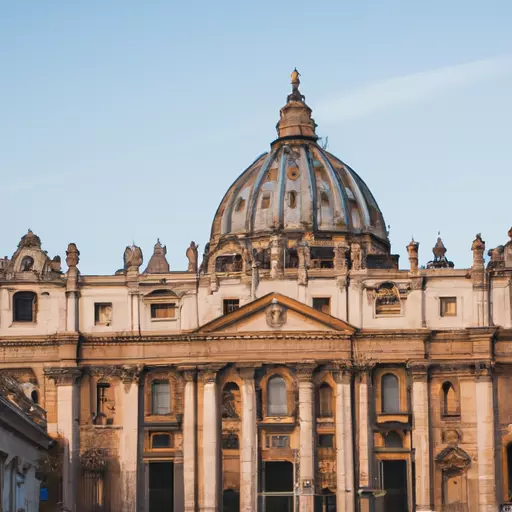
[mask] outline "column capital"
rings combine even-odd
[[[137,365],[126,365],[121,367],[120,372],[120,377],[121,381],[125,384],[129,384],[134,383],[138,384],[142,373],[144,369],[144,364],[139,364]]]
[[[408,365],[409,372],[412,376],[413,382],[425,382],[428,380],[429,370],[430,365],[427,363],[412,363]]]
[[[313,372],[317,366],[315,363],[299,363],[295,365],[295,373],[300,383],[305,382],[312,382],[312,376]]]
[[[339,370],[335,371],[333,371],[333,377],[336,383],[345,384],[349,384],[351,380],[352,372],[347,368],[340,368]]]
[[[185,370],[181,370],[181,374],[185,382],[195,382],[197,375],[197,370],[195,369],[183,369]]]
[[[82,375],[82,368],[74,367],[54,367],[50,368],[44,368],[44,375],[50,379],[54,381],[57,386],[64,385],[71,385],[76,384]]]
[[[481,381],[492,380],[493,370],[493,365],[489,362],[480,362],[475,365],[475,374],[477,381]]]
[[[223,365],[210,365],[198,368],[198,372],[197,376],[197,380],[205,383],[216,383],[217,373],[221,369]]]
[[[255,369],[260,366],[261,366],[261,364],[255,365],[248,365],[242,364],[244,365],[237,365],[237,369],[240,376],[244,381],[249,380],[253,380],[254,378]]]

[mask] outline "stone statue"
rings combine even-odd
[[[186,256],[189,262],[187,272],[196,272],[197,274],[198,268],[198,249],[199,245],[192,241],[186,252]]]
[[[21,271],[23,272],[27,272],[32,270],[34,265],[34,259],[30,256],[26,256],[22,259],[21,266]]]
[[[272,260],[271,262],[271,266],[270,275],[272,279],[276,279],[280,277],[281,271],[280,273],[279,262],[276,260]]]
[[[133,269],[137,269],[141,266],[143,261],[143,257],[142,252],[140,248],[134,245],[130,246],[127,246],[124,253],[124,270]]]
[[[299,76],[300,78],[300,74],[295,67],[291,75],[292,92],[287,98],[288,102],[292,101],[296,101],[305,102],[305,96],[300,93],[299,89],[300,81]]]
[[[80,252],[79,252],[75,243],[69,243],[66,252],[66,264],[70,267],[75,267],[78,265]]]
[[[352,270],[361,270],[362,268],[362,253],[360,245],[354,242],[351,246],[351,254]]]

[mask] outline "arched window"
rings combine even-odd
[[[280,376],[274,376],[269,380],[267,390],[267,416],[287,416],[287,392],[285,380]]]
[[[326,383],[322,383],[319,389],[318,396],[319,394],[319,417],[333,417],[332,404],[332,395],[333,397],[332,388]]]
[[[34,259],[30,256],[26,256],[22,259],[21,264],[21,271],[24,272],[31,271],[33,268],[34,263]]]
[[[16,292],[13,297],[13,322],[35,322],[36,316],[37,295],[33,292],[24,292]]]
[[[394,374],[388,373],[383,376],[381,382],[382,408],[382,413],[395,413],[400,411],[399,390],[399,382],[397,377]]]
[[[454,388],[452,384],[448,381],[442,384],[442,415],[447,416],[453,416],[458,414],[458,406],[456,393]]]
[[[390,431],[385,437],[385,447],[388,448],[403,448],[403,444],[401,436],[396,432],[394,431]]]
[[[168,381],[162,380],[156,380],[152,382],[152,414],[157,415],[163,415],[170,414],[170,385]]]
[[[39,396],[37,390],[33,389],[31,393],[31,398],[34,403],[37,404],[39,403]]]

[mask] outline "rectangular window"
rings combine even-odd
[[[441,297],[440,300],[440,316],[442,317],[457,316],[457,301],[456,297]]]
[[[110,326],[112,319],[112,303],[95,303],[94,306],[95,321],[95,325],[103,325]]]
[[[270,194],[267,193],[262,196],[261,205],[261,209],[268,209],[270,206]]]
[[[281,435],[266,435],[266,448],[290,448],[290,440],[289,436]]]
[[[315,310],[328,314],[330,314],[330,298],[326,297],[321,298],[319,297],[315,297],[317,298],[313,298],[313,302],[312,306]]]
[[[226,315],[240,308],[239,302],[239,299],[224,299],[223,304],[223,314]]]
[[[166,303],[162,304],[151,304],[151,319],[155,320],[162,319],[166,319],[175,318],[175,314],[176,308],[174,303]]]
[[[333,448],[334,446],[334,435],[332,434],[319,434],[318,437],[318,446],[321,448]]]
[[[151,436],[151,449],[167,449],[172,448],[172,442],[171,435],[167,433],[153,433]]]
[[[169,382],[165,381],[153,381],[152,386],[152,414],[157,415],[165,415],[170,414],[170,386]]]

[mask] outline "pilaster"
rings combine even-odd
[[[493,388],[492,375],[490,366],[482,365],[477,367],[476,384],[477,435],[478,474],[479,476],[479,512],[490,512],[496,510],[495,460],[494,445],[494,417]]]
[[[300,429],[299,438],[300,476],[299,482],[300,486],[299,509],[300,512],[313,512],[314,508],[315,480],[314,445],[313,418],[314,397],[312,377],[312,373],[314,369],[314,365],[305,364],[297,367],[296,373],[299,383],[299,425]]]
[[[197,405],[196,398],[196,370],[185,370],[183,376],[185,381],[184,398],[183,442],[183,469],[184,491],[184,512],[195,512],[196,508],[196,470],[197,466],[196,435],[197,424],[196,415],[196,409]]]
[[[199,507],[201,512],[218,512],[219,503],[220,463],[220,442],[219,444],[220,432],[217,390],[217,380],[216,382],[218,368],[208,367],[200,371],[198,378],[204,382],[203,393],[203,422],[202,445],[202,465],[203,499]]]
[[[431,511],[431,472],[429,410],[428,381],[428,367],[425,365],[416,365],[411,367],[412,379],[412,397],[413,419],[413,429],[412,433],[413,441],[413,447],[415,451],[415,487],[416,511]]]
[[[122,409],[123,415],[123,428],[120,439],[119,456],[119,461],[121,473],[121,493],[122,499],[121,512],[135,512],[137,500],[137,480],[139,413],[139,382],[142,366],[123,366],[120,371],[120,378],[124,393],[122,395],[123,405]]]
[[[242,414],[242,442],[240,454],[240,512],[252,512],[257,510],[257,477],[258,473],[257,460],[257,447],[258,443],[256,409],[256,395],[254,377],[254,368],[239,368],[239,373],[242,379],[242,405],[243,409]]]
[[[79,391],[78,382],[82,374],[82,369],[75,367],[60,367],[56,368],[45,368],[45,376],[54,381],[57,387],[57,434],[62,437],[64,450],[63,459],[63,470],[62,477],[63,493],[62,504],[71,512],[76,512],[79,460],[79,432],[78,428],[79,408]]]

